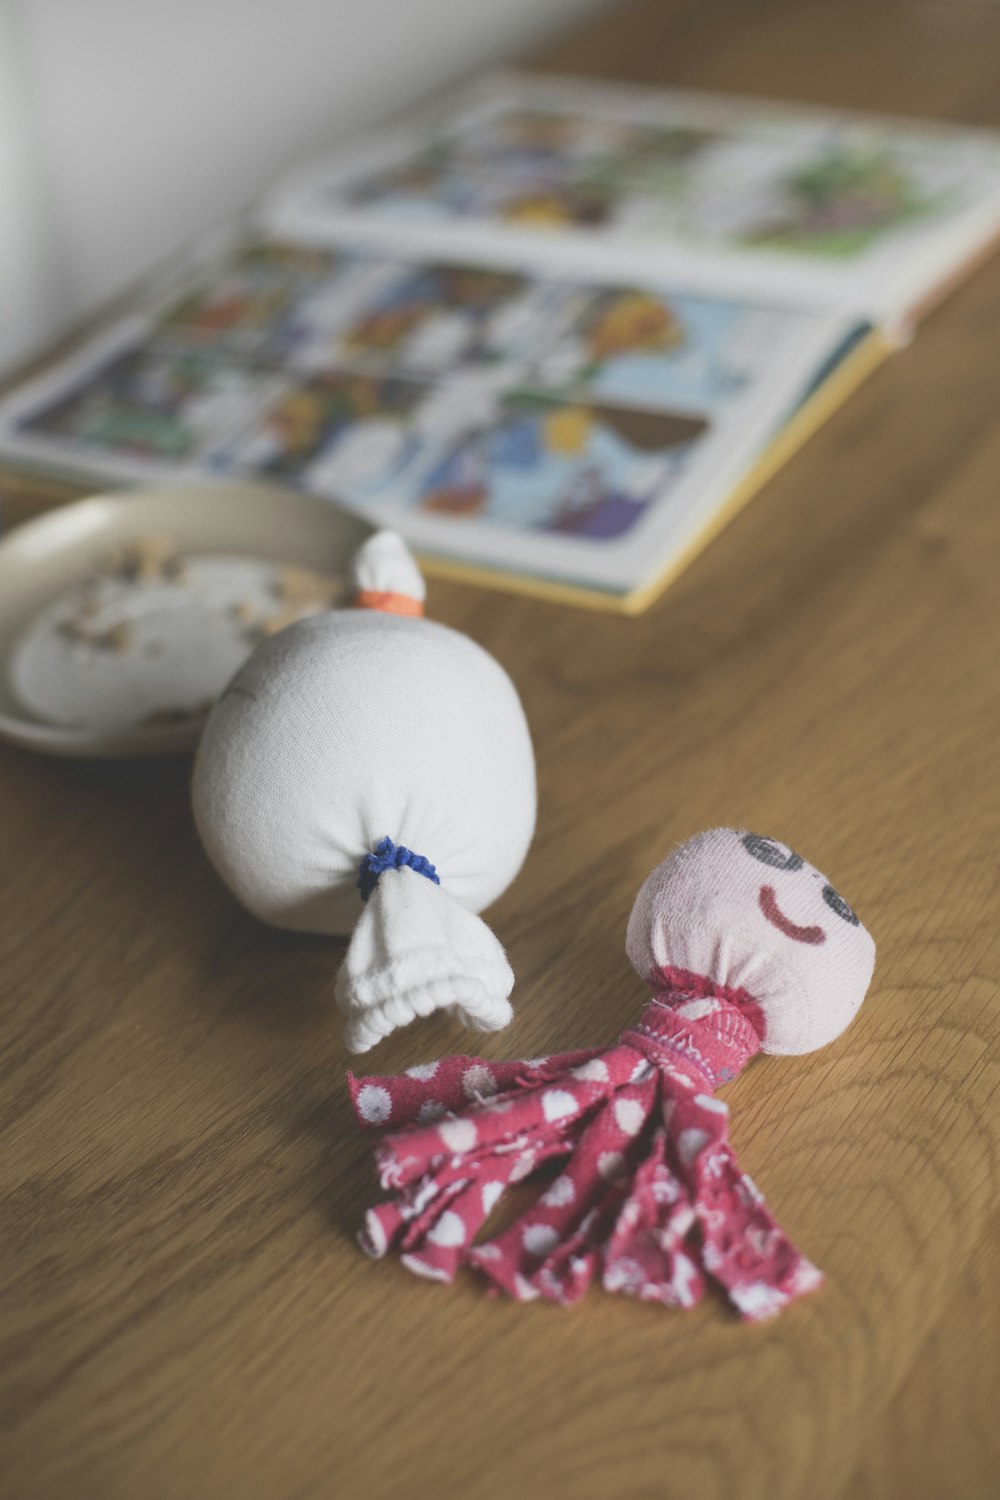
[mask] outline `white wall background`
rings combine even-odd
[[[598,7],[599,0],[0,0],[0,373],[66,328],[194,234],[212,227],[310,150],[367,125],[476,67],[505,61],[547,33]]]

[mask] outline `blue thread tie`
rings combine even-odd
[[[382,839],[370,853],[366,854],[359,864],[359,877],[356,885],[365,904],[374,890],[382,873],[389,869],[400,869],[406,867],[440,885],[440,879],[434,866],[423,856],[415,853],[404,846],[398,846],[387,836]]]

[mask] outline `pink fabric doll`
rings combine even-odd
[[[367,1213],[362,1247],[375,1258],[396,1247],[411,1271],[448,1283],[461,1263],[475,1265],[499,1288],[524,1302],[538,1297],[564,1304],[578,1300],[596,1275],[606,1290],[688,1307],[698,1301],[706,1272],[747,1320],[765,1318],[821,1281],[820,1273],[786,1238],[728,1143],[728,1108],[714,1093],[757,1053],[804,1054],[830,1043],[846,1028],[862,1003],[874,969],[875,944],[852,909],[816,869],[778,840],[718,828],[683,843],[646,879],[628,925],[627,956],[655,992],[638,1021],[611,1047],[501,1064],[470,1056],[451,1057],[389,1077],[349,1077],[352,1100],[361,1125],[392,1128],[375,1151],[382,1185],[395,1195]],[[549,1162],[560,1169],[535,1203],[495,1238],[474,1246],[474,1237],[506,1188]]]

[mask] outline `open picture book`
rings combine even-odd
[[[981,130],[866,117],[726,97],[598,85],[538,75],[496,75],[478,81],[443,103],[299,171],[149,286],[132,312],[0,405],[0,449],[6,463],[100,486],[169,477],[253,475],[307,488],[402,532],[432,570],[629,612],[643,608],[981,254],[1000,231],[1000,135]]]

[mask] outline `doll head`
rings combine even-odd
[[[802,1054],[825,1046],[845,1029],[861,1005],[874,969],[875,944],[854,911],[817,869],[780,841],[735,829],[714,829],[681,843],[647,878],[634,904],[628,927],[627,952],[636,970],[655,988],[662,984],[657,971],[670,968],[700,975],[727,989],[745,992],[747,1012],[761,1036],[763,1052],[774,1054]]]
[[[192,777],[195,819],[205,850],[223,880],[253,914],[276,926],[310,932],[353,935],[337,986],[352,1050],[363,1050],[418,1015],[449,1008],[483,1030],[509,1022],[512,974],[496,937],[473,916],[498,897],[514,878],[528,850],[535,819],[535,769],[529,730],[514,685],[497,661],[467,637],[418,615],[423,583],[399,539],[382,532],[367,542],[355,564],[359,605],[296,623],[259,646],[226,690],[207,721]]]
[[[233,892],[256,916],[276,926],[327,934],[350,933],[362,908],[357,887],[359,860],[386,836],[422,854],[436,867],[443,889],[472,911],[481,911],[506,889],[525,858],[535,817],[534,763],[529,734],[514,687],[498,663],[472,640],[434,622],[356,608],[297,622],[257,648],[210,716],[196,760],[193,808],[208,855]]]

